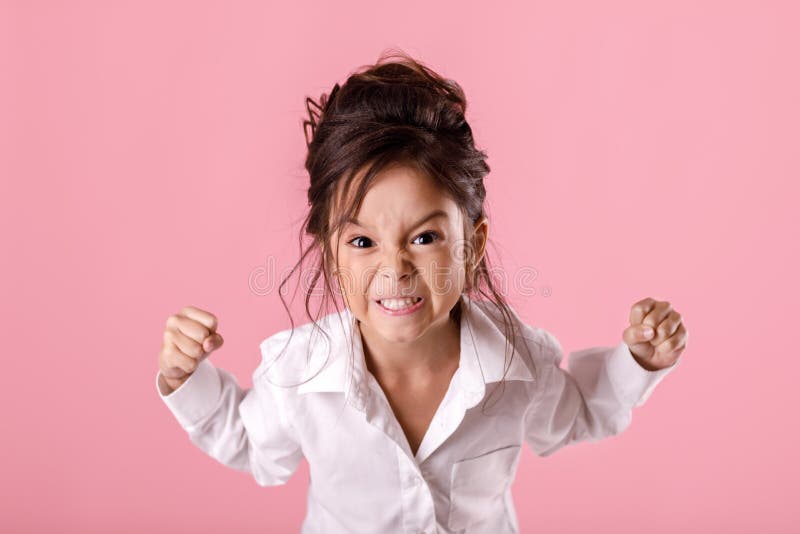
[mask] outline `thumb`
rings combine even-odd
[[[628,346],[631,353],[640,358],[650,358],[655,350],[650,342],[655,336],[655,332],[652,326],[647,324],[636,324],[626,328],[623,333],[623,340]]]
[[[631,346],[651,341],[654,337],[655,333],[651,325],[645,324],[635,324],[637,325],[632,325],[625,329],[623,333],[623,339],[627,345]]]
[[[204,340],[202,345],[203,349],[207,354],[212,352],[217,349],[222,345],[224,341],[221,335],[215,332],[209,336]]]

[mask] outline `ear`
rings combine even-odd
[[[470,263],[467,267],[467,272],[472,273],[477,269],[478,265],[481,261],[486,250],[486,244],[489,232],[489,219],[482,217],[477,220],[472,228],[472,235],[471,239],[472,243],[472,256],[470,259]]]
[[[488,238],[488,220],[486,217],[482,217],[474,224],[473,231],[473,245],[475,252],[475,256],[473,260],[473,268],[477,266],[483,258]]]

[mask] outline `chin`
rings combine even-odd
[[[417,337],[405,337],[393,335],[385,335],[381,332],[381,336],[386,342],[398,345],[406,344],[414,341]]]

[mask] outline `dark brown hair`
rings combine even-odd
[[[461,209],[464,222],[463,256],[467,275],[464,292],[472,297],[483,295],[493,306],[503,321],[507,353],[513,357],[517,346],[516,319],[504,298],[495,288],[490,261],[486,252],[478,262],[471,237],[474,223],[486,216],[484,178],[490,171],[486,153],[475,147],[471,128],[465,118],[467,103],[464,92],[457,82],[442,77],[420,62],[395,49],[390,49],[382,54],[376,64],[363,66],[349,77],[343,85],[335,84],[329,94],[322,94],[318,102],[306,97],[308,117],[303,123],[308,151],[304,164],[311,180],[307,195],[310,208],[300,230],[300,259],[280,284],[279,295],[289,315],[293,331],[295,325],[283,296],[285,284],[309,256],[316,260],[305,298],[306,316],[326,336],[316,321],[324,314],[339,310],[332,285],[338,263],[331,246],[331,240],[349,218],[354,218],[372,181],[381,170],[395,164],[411,166],[431,178]],[[315,316],[311,314],[310,301],[319,281],[323,283],[322,299]],[[459,324],[466,301],[462,297],[450,312],[451,319]],[[337,202],[339,193],[348,194],[355,183],[355,194],[346,204]],[[312,242],[304,249],[303,238],[310,237]],[[364,177],[356,182],[354,178],[362,171]],[[332,212],[338,204],[344,208],[340,212]]]

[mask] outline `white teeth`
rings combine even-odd
[[[412,298],[392,299],[386,299],[380,301],[381,305],[389,309],[397,310],[405,308],[412,305],[416,303],[421,298],[410,297]]]

